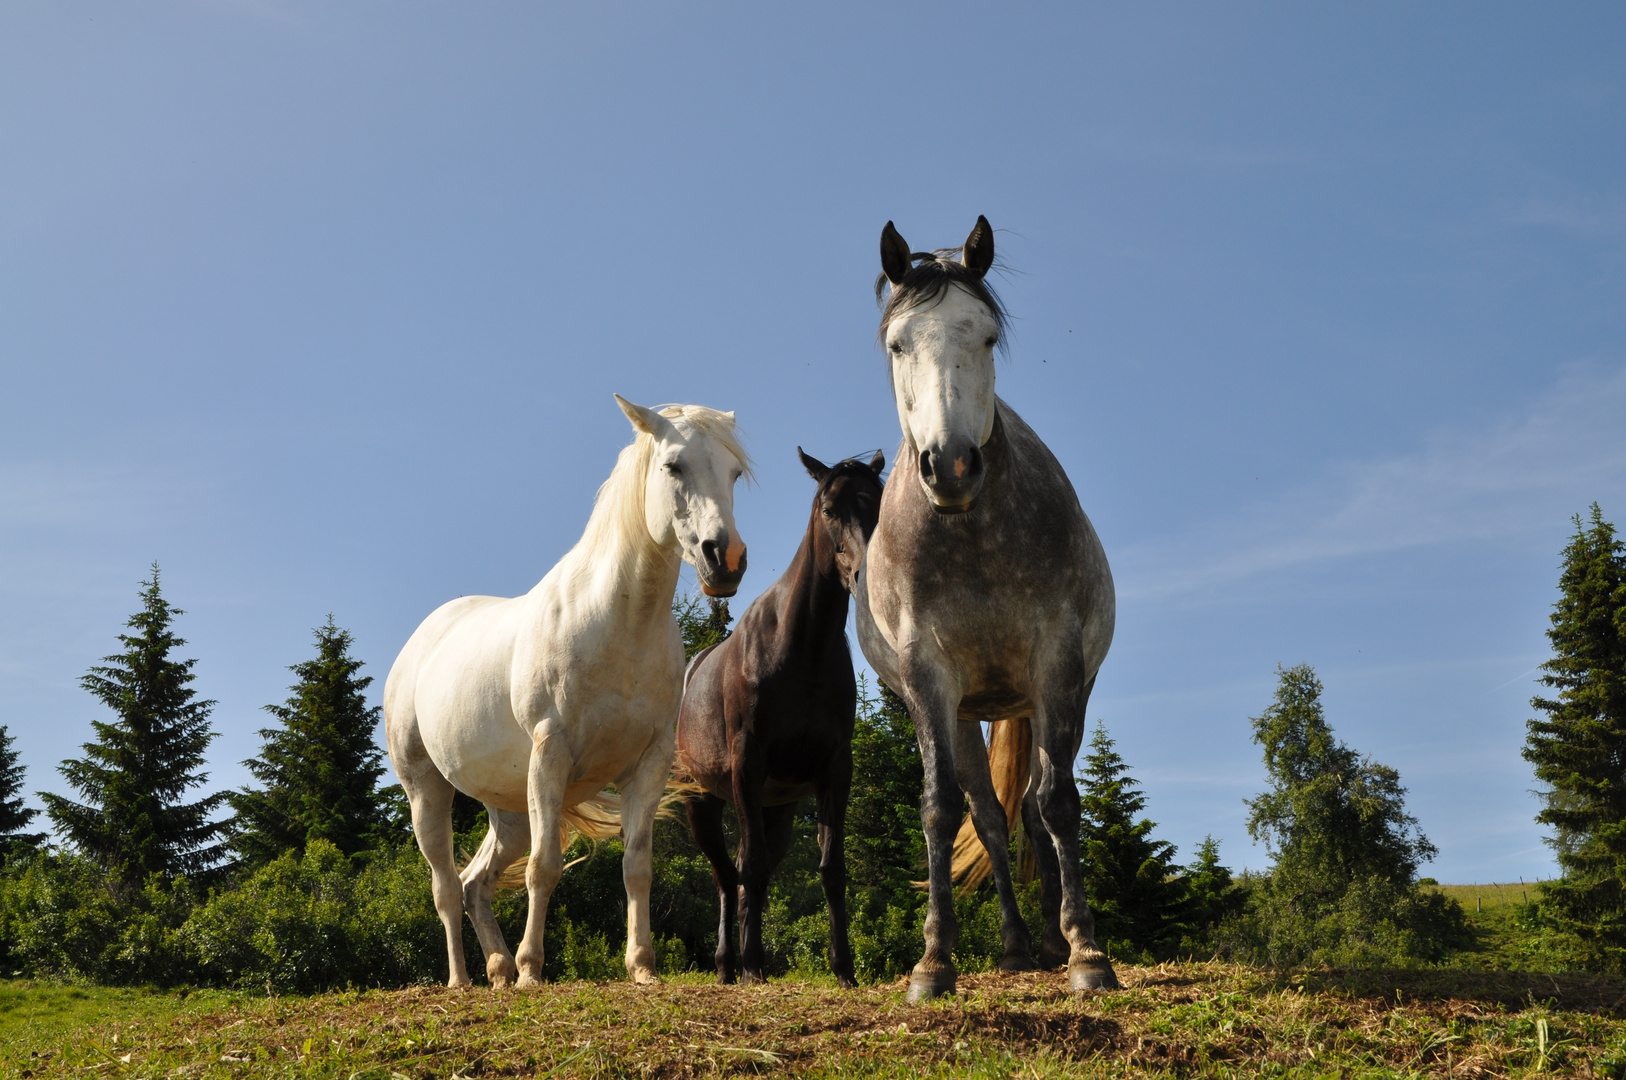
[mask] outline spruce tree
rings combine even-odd
[[[858,707],[852,740],[853,772],[846,821],[845,851],[849,879],[855,889],[877,889],[886,898],[911,907],[924,896],[912,884],[924,868],[925,850],[920,811],[923,795],[923,772],[913,723],[902,700],[882,683],[877,696],[872,696],[866,676],[860,675]]]
[[[1166,955],[1178,944],[1185,930],[1185,886],[1178,876],[1175,845],[1150,836],[1157,824],[1142,816],[1146,801],[1102,722],[1098,720],[1081,775],[1081,821],[1080,844],[1081,866],[1087,898],[1096,918],[1098,937],[1152,956]]]
[[[1542,666],[1541,682],[1557,694],[1531,700],[1542,716],[1529,720],[1525,755],[1546,790],[1538,820],[1556,830],[1552,838],[1563,878],[1543,888],[1542,912],[1581,938],[1605,967],[1626,968],[1626,549],[1594,503],[1587,523],[1574,517],[1575,532],[1564,552],[1557,599],[1547,633],[1555,655]]]
[[[80,684],[115,713],[113,722],[92,721],[97,741],[82,744],[86,757],[64,761],[58,769],[85,800],[82,804],[56,794],[42,793],[48,814],[70,844],[100,864],[121,890],[137,887],[151,874],[196,874],[216,864],[221,852],[216,840],[227,824],[210,819],[226,800],[224,791],[190,803],[181,801],[187,791],[206,782],[207,774],[200,772],[206,749],[216,736],[208,720],[215,701],[196,700],[194,660],[173,660],[171,654],[185,644],[170,628],[181,612],[162,598],[158,566],[154,564],[151,578],[141,584],[142,608],[126,622],[132,632],[118,636],[125,651],[104,658],[105,665],[91,668]]]
[[[1418,866],[1438,852],[1404,808],[1404,790],[1396,770],[1362,757],[1334,737],[1319,699],[1324,688],[1309,664],[1278,670],[1279,681],[1274,701],[1252,724],[1254,741],[1261,745],[1272,788],[1249,801],[1248,830],[1255,840],[1263,840],[1276,858],[1274,875],[1292,874],[1298,887],[1322,902],[1338,899],[1355,880],[1371,878],[1408,886],[1414,882]]]
[[[14,738],[6,725],[0,725],[0,863],[10,853],[35,848],[46,836],[42,833],[23,832],[40,811],[24,806],[22,786],[26,767],[19,763],[19,753],[14,747]]]
[[[238,816],[230,845],[249,867],[264,864],[291,850],[302,850],[310,840],[323,839],[352,856],[388,841],[388,807],[376,784],[384,771],[383,754],[373,737],[381,716],[381,707],[368,705],[365,693],[373,678],[358,674],[363,662],[349,655],[353,637],[330,618],[315,631],[316,657],[290,667],[298,678],[285,704],[265,707],[281,724],[258,732],[264,741],[260,757],[243,762],[263,787],[231,793],[230,800]]]
[[[729,625],[732,620],[726,600],[714,597],[702,597],[695,594],[674,595],[672,607],[684,644],[686,660],[692,659],[698,652],[727,638],[731,632]]]

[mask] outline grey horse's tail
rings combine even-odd
[[[991,723],[988,748],[989,766],[995,791],[1006,814],[1008,830],[1014,831],[1021,818],[1022,802],[1029,784],[1032,755],[1032,725],[1029,717]],[[992,871],[990,859],[977,834],[973,820],[968,813],[958,832],[953,849],[952,876],[960,881],[963,892],[970,892],[988,878]],[[1033,872],[1033,858],[1030,845],[1025,842],[1018,872],[1022,880],[1030,880]]]

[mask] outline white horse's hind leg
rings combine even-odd
[[[492,903],[496,884],[506,869],[524,854],[529,844],[529,822],[524,814],[497,809],[487,805],[490,827],[478,853],[461,875],[465,907],[485,953],[487,976],[493,988],[500,989],[510,985],[517,977],[517,968],[493,914]]]
[[[675,736],[675,732],[659,736],[620,786],[624,850],[623,874],[627,897],[628,937],[625,964],[630,979],[641,985],[657,982],[655,955],[653,950],[650,911],[650,891],[652,879],[652,834],[654,818],[671,769]]]
[[[397,771],[410,803],[415,838],[431,869],[433,899],[446,934],[449,968],[448,986],[463,987],[472,985],[467,970],[462,938],[463,890],[455,865],[451,812],[455,789],[424,755],[421,761],[406,763],[397,759]]]
[[[542,737],[533,742],[528,771],[528,796],[530,837],[539,839],[532,846],[527,866],[528,912],[525,932],[516,956],[519,986],[525,987],[541,982],[544,959],[544,934],[548,901],[563,872],[563,860],[558,841],[562,819],[562,804],[571,765],[568,755]]]

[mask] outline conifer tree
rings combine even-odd
[[[42,793],[48,814],[70,844],[99,863],[120,888],[138,887],[149,874],[195,874],[211,867],[219,859],[220,847],[214,842],[227,825],[211,819],[227,798],[223,791],[188,804],[181,799],[189,790],[206,782],[207,775],[199,770],[215,734],[208,720],[215,701],[195,699],[193,660],[174,660],[170,655],[186,643],[171,631],[172,621],[182,613],[162,597],[158,566],[154,564],[151,578],[141,584],[142,608],[126,623],[132,632],[119,635],[125,651],[104,658],[105,665],[91,668],[80,684],[116,713],[113,722],[93,721],[97,741],[82,744],[86,757],[64,761],[58,769],[85,800],[82,804],[56,794]]]
[[[1533,698],[1532,705],[1544,715],[1530,720],[1524,756],[1534,765],[1537,779],[1546,786],[1544,805],[1536,820],[1552,827],[1562,879],[1543,888],[1542,911],[1583,940],[1606,967],[1626,967],[1626,549],[1594,503],[1587,522],[1574,518],[1575,531],[1563,554],[1559,597],[1551,614],[1548,635],[1555,655],[1542,666],[1541,682],[1557,695]]]
[[[1254,741],[1261,745],[1272,788],[1249,801],[1249,834],[1267,843],[1276,859],[1273,878],[1293,877],[1295,891],[1319,901],[1337,900],[1357,879],[1375,879],[1407,886],[1414,883],[1418,866],[1438,852],[1404,808],[1404,791],[1397,770],[1362,757],[1334,737],[1319,699],[1324,688],[1309,664],[1278,670],[1279,682],[1273,703],[1252,722]]]
[[[925,849],[920,813],[923,788],[923,772],[913,723],[902,700],[882,683],[877,696],[871,696],[867,678],[861,673],[852,747],[853,775],[846,820],[845,850],[849,879],[855,889],[871,888],[910,906],[923,896],[912,884],[924,867]]]
[[[0,725],[0,861],[4,861],[8,853],[36,847],[45,837],[43,833],[28,833],[23,831],[41,811],[24,805],[22,786],[26,767],[19,763],[19,753],[14,747],[14,738],[6,725]]]
[[[701,597],[694,594],[674,595],[672,607],[684,643],[686,660],[692,659],[698,652],[727,638],[731,632],[729,625],[732,620],[726,600],[714,597],[705,597],[703,605]]]
[[[260,757],[243,762],[263,787],[231,793],[230,800],[238,815],[230,845],[249,867],[266,863],[291,850],[302,850],[309,841],[322,838],[352,856],[386,842],[389,822],[385,797],[376,788],[384,769],[383,754],[373,737],[381,716],[381,707],[368,705],[365,693],[373,678],[357,674],[364,663],[349,654],[353,638],[330,618],[315,631],[316,657],[290,667],[299,678],[285,704],[265,707],[281,724],[258,732],[264,741]]]
[[[1144,953],[1164,954],[1178,944],[1184,931],[1185,886],[1177,876],[1174,845],[1150,836],[1157,824],[1142,816],[1146,802],[1103,723],[1098,721],[1079,781],[1081,785],[1081,867],[1088,901],[1096,918],[1098,937],[1127,944]]]

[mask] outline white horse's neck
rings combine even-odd
[[[639,446],[629,447],[600,493],[582,537],[532,593],[552,591],[570,607],[593,612],[624,631],[647,625],[661,617],[669,618],[682,560],[675,537],[669,545],[658,544],[648,531],[643,510],[643,490],[652,455]]]

